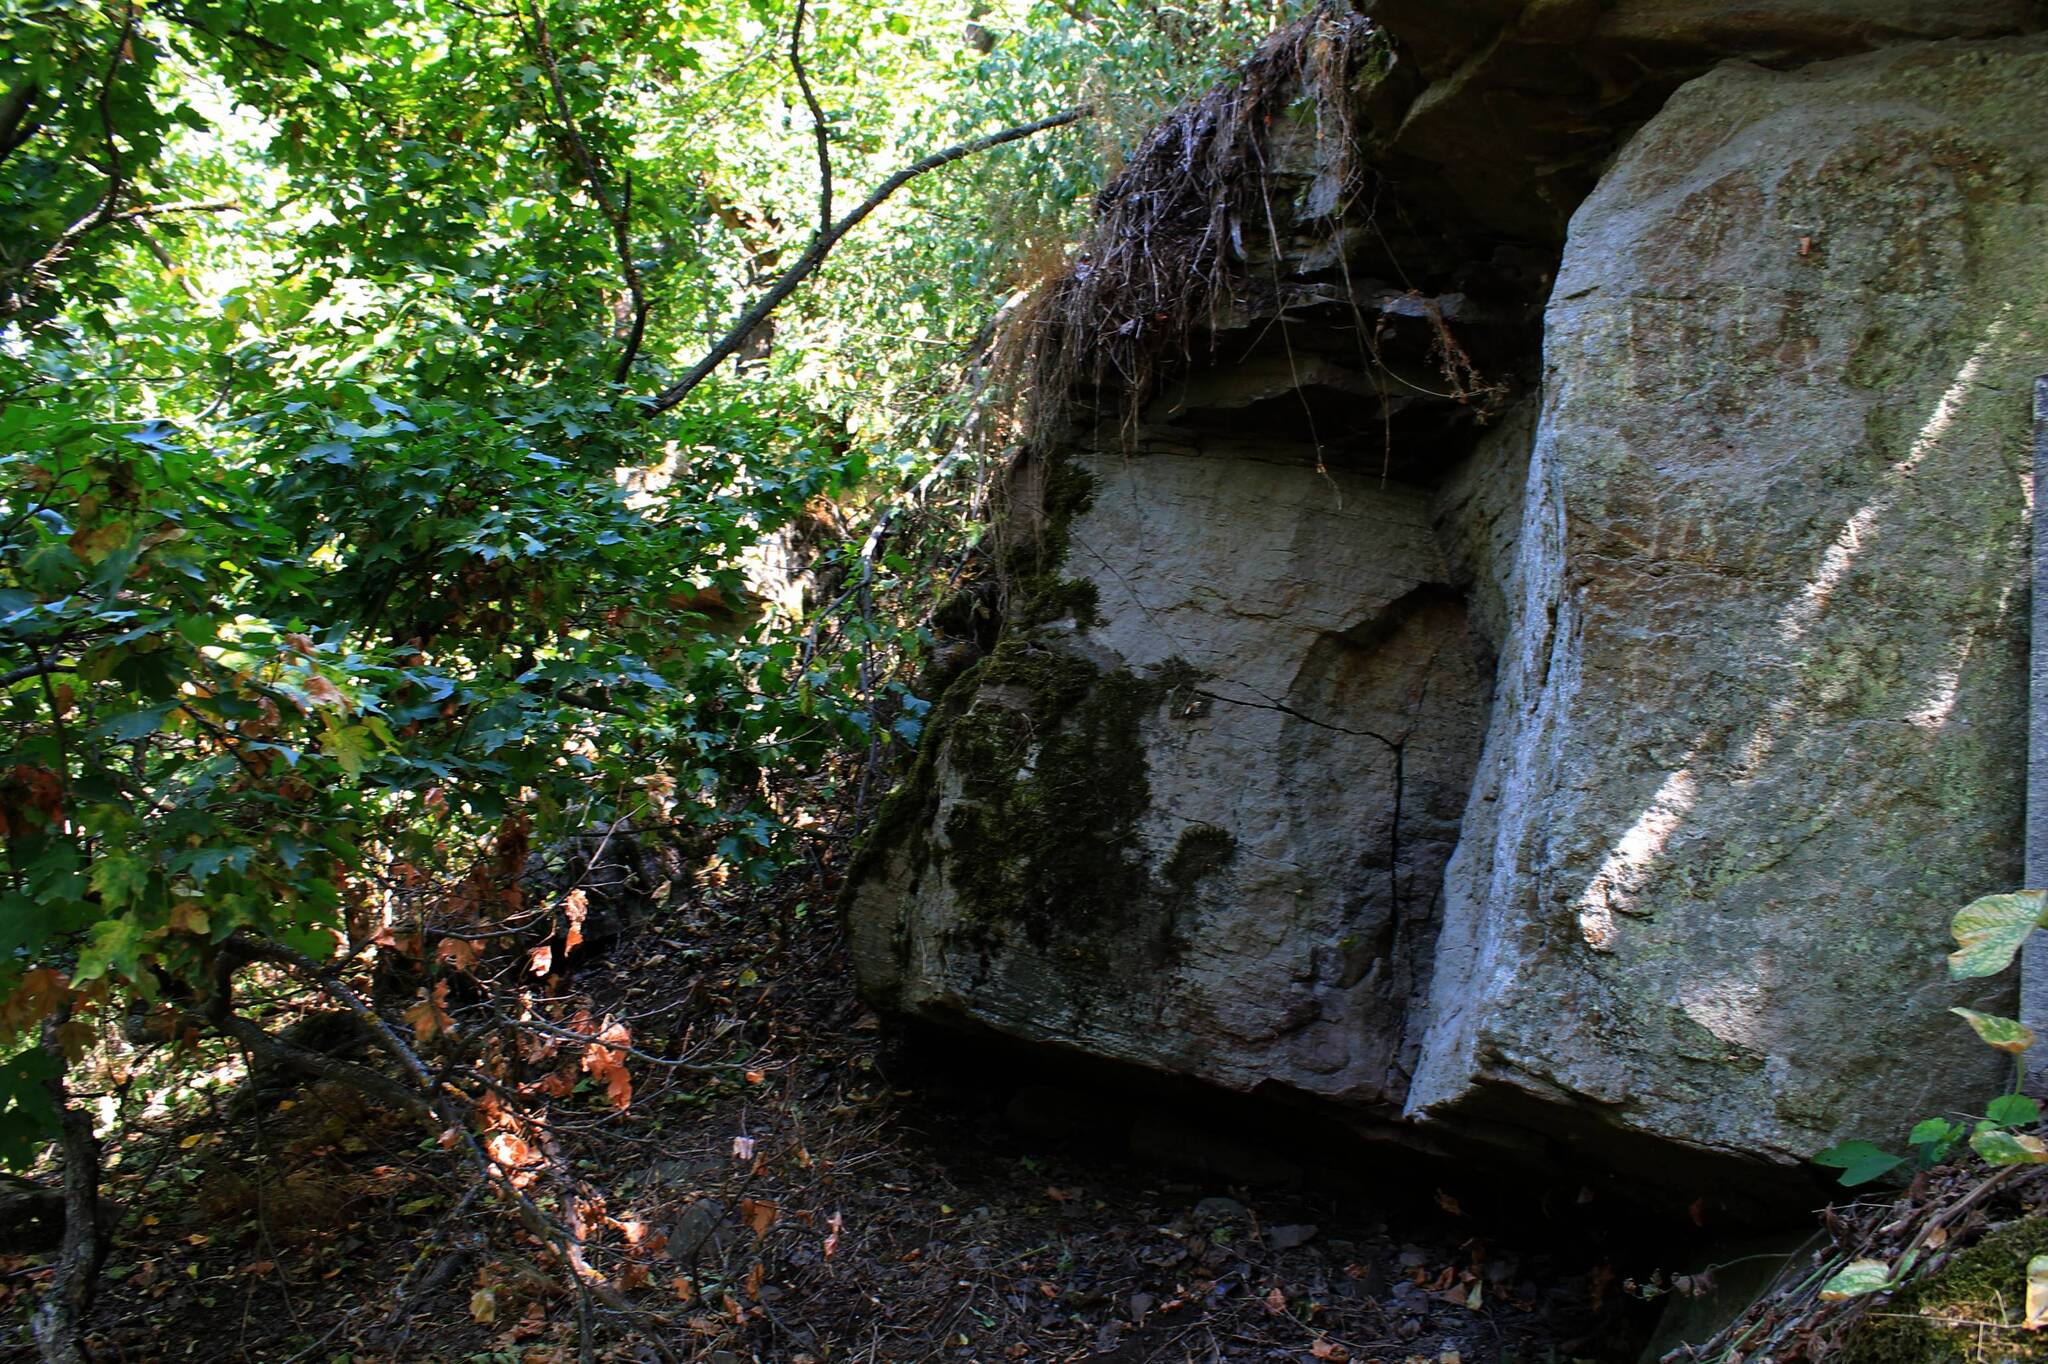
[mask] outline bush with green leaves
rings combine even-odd
[[[1056,259],[1116,146],[1285,15],[1033,0],[977,5],[970,25],[942,0],[804,8],[779,0],[682,7],[642,0],[265,0],[0,0],[0,806],[0,1164],[28,1164],[56,1133],[63,1068],[136,1003],[202,1018],[256,946],[310,963],[330,986],[394,922],[516,906],[524,854],[591,828],[681,829],[738,875],[768,876],[789,847],[786,784],[916,736],[917,703],[899,682],[920,594],[944,577],[927,546],[869,555],[855,610],[830,621],[750,597],[750,570],[797,525],[823,516],[818,572],[845,573],[879,504],[958,444],[960,366],[995,305]],[[818,231],[820,139],[841,201],[943,141],[1114,92],[1107,134],[1017,142],[960,173],[914,181],[687,402],[657,399]]]

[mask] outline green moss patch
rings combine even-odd
[[[946,817],[946,873],[962,907],[960,932],[987,951],[1020,937],[1058,963],[1097,968],[1156,966],[1179,952],[1178,918],[1203,878],[1223,869],[1235,857],[1235,839],[1221,828],[1191,827],[1157,869],[1138,838],[1138,825],[1152,803],[1143,738],[1144,721],[1165,706],[1177,669],[1157,678],[1098,668],[1061,650],[1014,637],[999,647],[980,679],[980,698],[949,732],[947,761],[960,777],[962,799]]]
[[[1998,1231],[1956,1257],[1939,1272],[1867,1310],[1850,1331],[1844,1345],[1843,1364],[1998,1364],[2002,1361],[2048,1360],[2048,1332],[2028,1332],[2018,1326],[2024,1315],[2027,1261],[2034,1255],[2048,1254],[2048,1217],[2031,1217]]]

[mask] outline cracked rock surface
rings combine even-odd
[[[2048,331],[2048,37],[1939,42],[1941,15],[1815,3],[1768,33],[1782,70],[1732,61],[1687,80],[1749,22],[1705,5],[1651,23],[1650,5],[1607,6],[1594,58],[1638,61],[1669,80],[1560,238],[1540,220],[1445,208],[1445,183],[1411,197],[1385,144],[1372,195],[1297,197],[1284,237],[1246,276],[1270,281],[1131,405],[1091,390],[1011,470],[1001,639],[936,700],[921,757],[885,810],[848,888],[848,922],[864,991],[895,1013],[977,1027],[1248,1091],[1283,1090],[1428,1140],[1495,1141],[1660,1179],[1673,1152],[1794,1164],[1834,1141],[1980,1103],[2001,1068],[1944,1010],[1957,1002],[2009,1012],[2008,983],[1950,986],[1941,967],[1950,910],[2019,876],[2026,710],[2027,399]],[[1444,82],[1533,32],[1496,4],[1465,54],[1437,28],[1357,82],[1368,162],[1393,82]],[[1325,185],[1328,149],[1296,137],[1271,147],[1275,183]],[[1561,75],[1520,91],[1561,123],[1601,117]],[[1949,17],[1972,33],[2026,25],[2029,8],[1988,3]],[[1492,149],[1511,188],[1533,154],[1510,137]]]

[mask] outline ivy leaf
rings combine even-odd
[[[2048,894],[2035,889],[1983,897],[1962,908],[1955,915],[1950,928],[1960,947],[1948,957],[1951,977],[1958,980],[1992,975],[2008,966],[2019,948],[2041,920]]]
[[[1879,1178],[1905,1162],[1905,1157],[1891,1155],[1866,1140],[1851,1140],[1826,1149],[1813,1157],[1814,1164],[1842,1170],[1839,1181],[1843,1186],[1853,1186],[1869,1182]]]
[[[2023,1053],[2033,1044],[2035,1037],[2033,1031],[2017,1020],[2001,1016],[1982,1013],[1963,1007],[1952,1007],[1950,1012],[1963,1018],[1972,1028],[1980,1039],[1993,1048],[2016,1055]]]
[[[1851,1262],[1826,1282],[1821,1288],[1820,1297],[1822,1301],[1840,1301],[1884,1290],[1893,1285],[1891,1267],[1881,1260],[1871,1259],[1860,1259]]]
[[[1986,1116],[1988,1120],[2001,1126],[2012,1127],[2024,1127],[2033,1125],[2039,1121],[2041,1114],[2040,1106],[2033,1098],[2018,1094],[2008,1094],[1993,1100],[1986,1110]]]

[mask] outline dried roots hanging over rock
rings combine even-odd
[[[1264,43],[1235,78],[1182,108],[1155,128],[1098,198],[1096,223],[1070,271],[1046,285],[1019,331],[1028,396],[1025,429],[1048,432],[1079,391],[1119,392],[1128,420],[1172,367],[1192,361],[1199,339],[1283,310],[1282,262],[1292,254],[1288,231],[1302,219],[1322,224],[1328,236],[1371,180],[1359,160],[1353,81],[1382,49],[1375,27],[1344,0],[1325,0],[1312,14],[1282,29]],[[1277,135],[1289,124],[1314,142],[1314,177],[1305,185],[1296,169],[1284,186],[1269,154]]]

